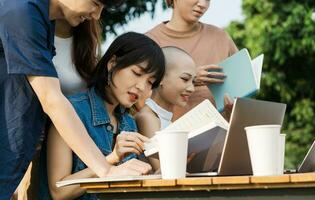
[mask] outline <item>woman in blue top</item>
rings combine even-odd
[[[143,152],[143,143],[148,139],[136,132],[137,130],[134,119],[128,114],[128,109],[138,101],[138,99],[150,92],[154,88],[158,86],[164,74],[165,68],[165,63],[163,54],[160,48],[153,40],[142,34],[130,32],[119,36],[111,45],[96,67],[94,73],[90,82],[88,91],[71,96],[69,99],[86,128],[91,137],[106,157],[107,161],[112,164],[122,164],[117,167],[123,166],[125,161],[132,162],[133,170],[138,171],[138,175],[142,175],[141,168],[146,167],[148,172],[152,169],[149,165],[138,160],[132,159]],[[84,194],[86,191],[78,186],[73,186],[61,188],[56,188],[55,183],[58,181],[77,178],[83,178],[96,177],[96,174],[81,161],[71,150],[58,133],[54,126],[48,133],[47,158],[48,183],[51,196],[55,199],[72,199],[80,197],[80,199],[96,199],[94,195]],[[131,175],[132,171],[125,169],[125,175]]]

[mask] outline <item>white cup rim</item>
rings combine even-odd
[[[247,130],[251,129],[264,128],[279,128],[282,126],[280,125],[275,124],[271,124],[269,125],[262,125],[248,126],[243,129]]]

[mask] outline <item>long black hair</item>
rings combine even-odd
[[[112,79],[112,76],[107,76],[110,73],[114,75],[117,71],[128,67],[135,64],[139,64],[144,62],[148,63],[145,69],[145,73],[154,73],[155,81],[152,86],[152,89],[158,87],[164,75],[165,71],[165,60],[164,55],[161,49],[158,44],[148,37],[143,34],[132,32],[128,32],[117,37],[113,42],[108,49],[105,54],[97,64],[88,87],[95,87],[96,92],[106,101],[110,103],[105,89],[108,85],[108,81],[113,81],[108,79],[108,77]],[[115,66],[108,73],[107,63],[115,56],[116,58],[116,62]]]

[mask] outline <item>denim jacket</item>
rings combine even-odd
[[[96,94],[96,93],[93,87],[86,92],[76,94],[69,97],[68,98],[72,104],[78,115],[85,126],[90,136],[104,155],[109,155],[112,151],[114,134],[110,123],[110,119],[103,99]],[[128,114],[124,108],[119,107],[118,111],[118,134],[123,131],[137,132],[137,127],[134,119]],[[73,154],[72,174],[73,173],[80,171],[87,167],[74,152]],[[85,194],[78,199],[88,200],[92,200],[97,199],[97,196],[92,194]],[[124,158],[123,162],[133,158],[137,158],[135,154],[131,154]]]

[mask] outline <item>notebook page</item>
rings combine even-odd
[[[264,54],[262,54],[260,55],[251,61],[252,62],[253,70],[255,76],[256,84],[258,89],[260,88],[260,84],[262,69],[263,64]]]
[[[206,99],[180,118],[173,123],[168,126],[163,130],[183,130],[191,132],[192,131],[210,123],[214,122],[219,125],[227,129],[228,127],[228,123],[221,115],[212,104],[208,99]]]

